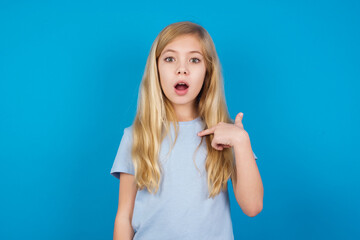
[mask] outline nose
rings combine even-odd
[[[179,69],[177,73],[180,74],[182,73],[186,75],[187,73],[188,72],[184,69]]]
[[[186,67],[186,63],[180,63],[177,70],[177,74],[186,74],[184,75],[188,74],[188,71]]]

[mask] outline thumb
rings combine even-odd
[[[237,113],[237,116],[236,116],[234,124],[242,127],[242,122],[243,114],[241,111],[238,115]]]

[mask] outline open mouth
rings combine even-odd
[[[185,83],[179,83],[174,87],[178,90],[184,90],[188,88],[189,86]]]

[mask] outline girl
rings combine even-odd
[[[231,178],[236,199],[243,212],[249,216],[255,216],[262,210],[263,200],[263,188],[261,178],[255,161],[256,157],[252,150],[249,137],[242,124],[243,113],[238,114],[234,122],[229,116],[225,100],[221,68],[212,38],[202,26],[186,21],[171,24],[162,30],[155,40],[149,54],[139,92],[137,112],[133,124],[125,129],[110,173],[120,180],[118,209],[115,221],[114,239],[182,239],[230,240],[234,238],[231,220],[227,181]]]

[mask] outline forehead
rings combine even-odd
[[[198,52],[202,55],[202,46],[200,41],[196,36],[190,35],[183,35],[177,37],[167,44],[163,50],[163,53],[170,51],[171,52],[183,52],[185,53]]]

